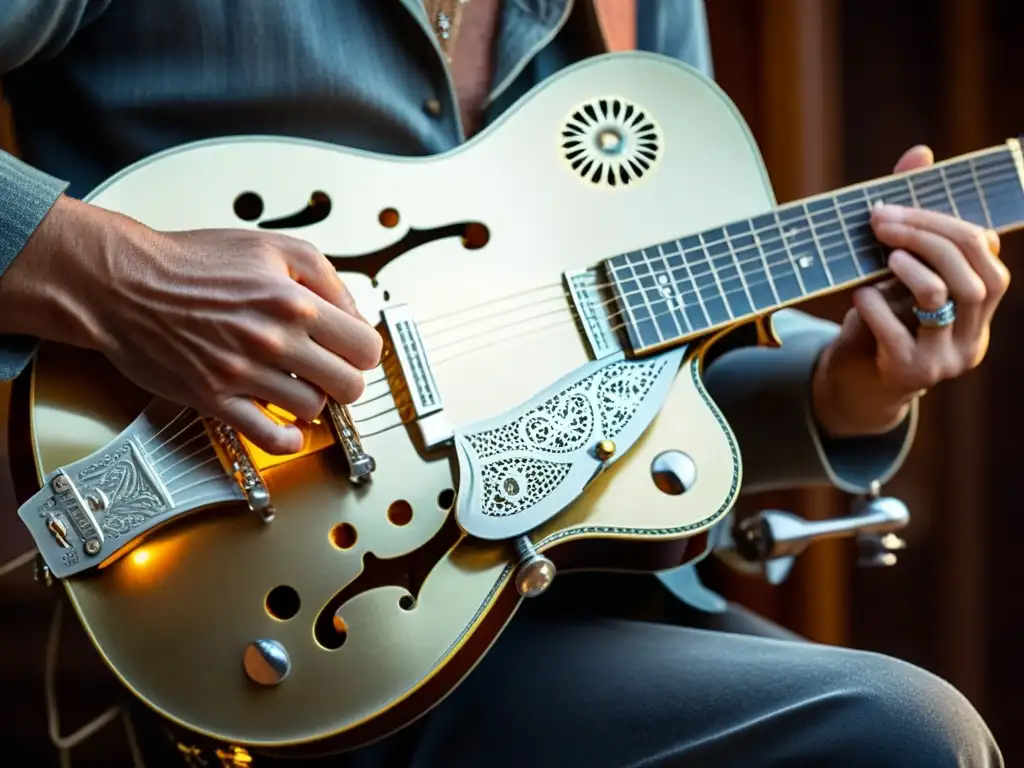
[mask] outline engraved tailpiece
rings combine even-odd
[[[515,410],[454,432],[461,480],[456,515],[459,524],[472,536],[492,540],[517,537],[548,521],[576,499],[603,469],[629,450],[660,410],[685,354],[684,347],[642,360],[627,360],[621,353],[588,363]]]
[[[239,437],[222,423],[205,421],[194,412],[157,397],[128,427],[109,443],[83,459],[56,469],[46,477],[41,489],[20,506],[18,514],[32,536],[46,566],[54,577],[65,578],[96,567],[148,532],[178,516],[217,503],[244,501],[268,523],[274,517],[266,487]]]

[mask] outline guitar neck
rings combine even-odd
[[[872,206],[887,203],[940,211],[1002,233],[1024,226],[1024,157],[1017,139],[1006,144],[944,161],[920,170],[896,174],[789,203],[757,216],[607,259],[604,264],[612,285],[631,346],[636,354],[664,349],[700,335],[821,296],[887,276],[887,249],[875,238],[869,221]]]

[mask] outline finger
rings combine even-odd
[[[302,432],[293,425],[279,424],[252,400],[245,397],[231,397],[209,414],[232,427],[261,449],[273,455],[284,455],[296,453],[302,449],[304,440]]]
[[[908,251],[925,262],[939,274],[948,287],[950,296],[960,305],[980,305],[987,297],[987,289],[984,282],[953,241],[933,232],[904,223],[882,220],[874,226],[878,239],[892,248]]]
[[[281,364],[301,378],[320,389],[337,402],[345,404],[355,402],[365,391],[365,380],[362,372],[336,354],[330,351],[311,338],[306,343],[290,348],[286,359],[282,360]]]
[[[307,241],[282,235],[282,252],[288,265],[291,277],[334,306],[353,316],[358,315],[354,299],[346,286],[331,263],[317,248]]]
[[[914,304],[925,310],[935,310],[942,306],[949,298],[947,285],[937,273],[905,251],[896,249],[889,257],[889,266],[892,272],[912,294]],[[920,325],[917,329],[920,351],[928,355],[939,354],[945,355],[949,350],[954,325],[935,327]],[[957,319],[957,330],[971,323],[971,317]],[[891,300],[887,302],[896,315],[900,313]]]
[[[891,359],[905,366],[910,366],[914,360],[916,344],[915,339],[905,324],[900,321],[880,291],[872,285],[855,290],[851,298],[862,320],[868,327],[874,337],[879,350]]]
[[[247,393],[253,397],[281,408],[306,422],[311,422],[319,416],[325,405],[325,396],[323,392],[300,378],[296,371],[294,376],[281,370],[260,367],[246,382]]]
[[[309,329],[309,335],[322,346],[360,370],[369,370],[379,365],[383,341],[377,330],[368,324],[330,306],[323,306]]]
[[[1008,286],[1009,274],[1005,266],[998,258],[1000,250],[1000,239],[998,233],[978,227],[970,223],[936,211],[895,206],[879,206],[873,210],[872,218],[875,223],[901,223],[934,233],[955,243],[984,283],[987,295],[995,302],[1004,294]]]
[[[894,169],[894,173],[899,173],[928,166],[934,163],[934,153],[930,148],[924,145],[917,145],[909,149],[901,156]]]

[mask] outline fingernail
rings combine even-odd
[[[888,220],[895,220],[901,217],[902,213],[902,207],[884,203],[873,206],[872,212],[877,217]]]

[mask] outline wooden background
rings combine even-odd
[[[919,433],[908,463],[885,491],[904,499],[912,513],[907,549],[893,569],[858,571],[849,545],[818,544],[802,559],[790,581],[778,590],[726,573],[717,580],[733,597],[813,639],[892,653],[936,672],[960,687],[988,720],[1011,766],[1024,759],[1024,658],[1017,652],[1024,629],[1014,591],[1024,518],[1019,514],[1020,436],[1024,421],[1016,340],[1024,325],[1024,280],[1017,278],[996,318],[991,350],[983,366],[960,380],[943,385],[923,399]],[[940,158],[995,144],[1024,131],[1024,85],[1019,30],[1024,29],[1024,3],[1012,0],[707,0],[718,80],[747,118],[761,147],[780,202],[887,173],[903,151],[916,143],[930,144]],[[782,505],[810,517],[846,513],[849,498],[827,489],[780,494],[752,501]],[[1014,271],[1024,254],[1024,232],[1006,237],[1003,257]],[[849,300],[839,295],[813,308],[819,313],[839,320]]]
[[[983,367],[960,381],[944,385],[924,399],[918,440],[902,474],[885,490],[906,500],[913,514],[907,549],[896,568],[859,572],[849,546],[819,544],[803,557],[791,579],[779,590],[717,569],[711,575],[729,596],[816,640],[893,653],[941,674],[963,690],[989,721],[1011,766],[1024,759],[1020,703],[1024,694],[1024,658],[1016,651],[1024,626],[1012,595],[1024,517],[1017,513],[1021,426],[1024,422],[1014,335],[1024,328],[1024,281],[1016,282],[998,316],[989,358]],[[886,173],[906,147],[928,142],[941,158],[997,142],[1024,129],[1024,88],[1017,30],[1024,29],[1024,5],[1015,0],[729,0],[707,0],[718,79],[750,123],[762,149],[780,202]],[[1,579],[0,686],[11,714],[0,721],[0,750],[12,765],[50,766],[55,757],[47,741],[40,672],[51,602],[24,570]],[[85,723],[111,702],[113,690],[106,671],[86,659],[64,656],[61,669],[75,683],[60,689],[65,733]],[[816,517],[845,513],[849,498],[824,488],[756,499]],[[121,730],[115,725],[75,752],[75,765],[110,765],[108,749],[124,755]],[[1013,235],[1006,240],[1003,257],[1013,266],[1024,254],[1024,235]],[[840,318],[847,298],[839,295],[813,308],[823,315]],[[0,561],[16,553],[22,542],[0,541]]]

